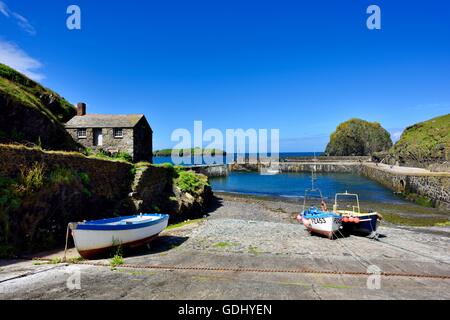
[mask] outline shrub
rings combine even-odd
[[[197,174],[192,171],[183,171],[178,171],[178,178],[175,179],[175,184],[183,191],[195,195],[199,192],[198,191],[208,185],[208,181],[206,176]]]
[[[20,171],[19,180],[19,191],[28,194],[38,191],[43,185],[44,183],[44,177],[45,165],[41,163],[35,162],[32,167],[28,171],[22,168]]]

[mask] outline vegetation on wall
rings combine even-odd
[[[35,249],[41,247],[45,248],[55,243],[57,236],[54,231],[58,229],[40,228],[41,222],[50,225],[54,222],[54,228],[61,226],[55,221],[67,219],[75,201],[86,200],[92,195],[89,189],[89,176],[84,172],[78,172],[65,168],[58,168],[48,171],[43,163],[36,162],[29,168],[22,168],[19,175],[14,179],[0,176],[0,257],[10,257],[24,250]],[[67,224],[65,221],[62,225]]]
[[[85,150],[85,154],[89,156],[91,156],[102,159],[109,160],[117,160],[126,162],[130,163],[133,161],[132,157],[129,153],[120,151],[122,152],[111,153],[102,149],[95,153],[90,148],[86,148]]]
[[[376,122],[369,122],[359,119],[351,119],[342,123],[341,123],[331,135],[330,140],[326,148],[325,153],[330,156],[366,156],[371,155],[376,152],[385,151],[389,149],[392,145],[390,134]]]

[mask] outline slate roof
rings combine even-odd
[[[70,120],[66,123],[65,128],[112,128],[132,128],[145,116],[142,114],[118,115],[97,114],[89,114],[82,116],[75,116]]]

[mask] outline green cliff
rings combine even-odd
[[[341,123],[331,135],[330,140],[326,148],[325,153],[330,156],[364,156],[371,155],[375,152],[386,151],[392,146],[390,135],[378,122],[369,122],[359,119],[351,119],[342,123]]]
[[[11,68],[0,63],[0,143],[30,143],[39,145],[46,149],[67,150],[77,150],[78,146],[64,129],[63,123],[67,121],[76,114],[76,110],[72,105],[59,95]]]
[[[437,117],[430,120],[415,124],[405,129],[399,140],[390,151],[391,156],[402,165],[425,167],[430,164],[437,163],[441,163],[450,160],[450,114]]]

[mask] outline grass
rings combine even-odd
[[[214,244],[213,247],[218,248],[224,248],[234,246],[238,246],[239,244],[240,243],[236,243],[225,241],[221,242],[219,242]]]
[[[125,152],[119,152],[114,154],[110,154],[110,153],[104,150],[100,150],[96,153],[92,154],[89,153],[89,157],[98,159],[114,161],[128,163],[132,163],[132,156],[129,154]]]
[[[179,223],[173,224],[168,226],[165,230],[171,230],[185,226],[191,224],[195,223],[199,223],[207,219],[203,218],[198,218],[200,219],[187,220]]]
[[[69,184],[76,180],[77,176],[75,172],[71,169],[65,168],[58,168],[56,169],[50,173],[49,179],[51,183],[60,184]]]
[[[58,121],[66,122],[73,116],[76,114],[75,108],[63,98],[51,90],[46,88],[13,69],[5,65],[0,63],[0,94],[5,94],[15,101],[26,107],[36,109],[50,119],[54,121]],[[52,103],[48,102],[52,99]]]
[[[118,266],[123,264],[124,262],[122,255],[116,254],[110,259],[110,265],[112,270],[113,270]]]
[[[439,222],[434,224],[434,226],[439,227],[450,227],[450,221],[446,221],[444,222]]]
[[[416,124],[405,129],[401,136],[401,137],[391,150],[391,154],[407,159],[411,159],[417,161],[429,161],[435,159],[447,159],[450,155],[450,114],[447,114]]]
[[[256,246],[250,245],[248,248],[248,253],[253,254],[260,254],[261,252]]]
[[[121,244],[119,240],[113,239],[112,246],[115,248],[113,257],[110,260],[110,262],[111,270],[115,270],[117,266],[121,265],[124,263],[123,256],[123,249]]]
[[[45,173],[45,165],[42,163],[35,162],[29,170],[22,168],[20,170],[19,181],[20,185],[18,186],[21,192],[25,194],[30,194],[39,190],[44,185]]]

